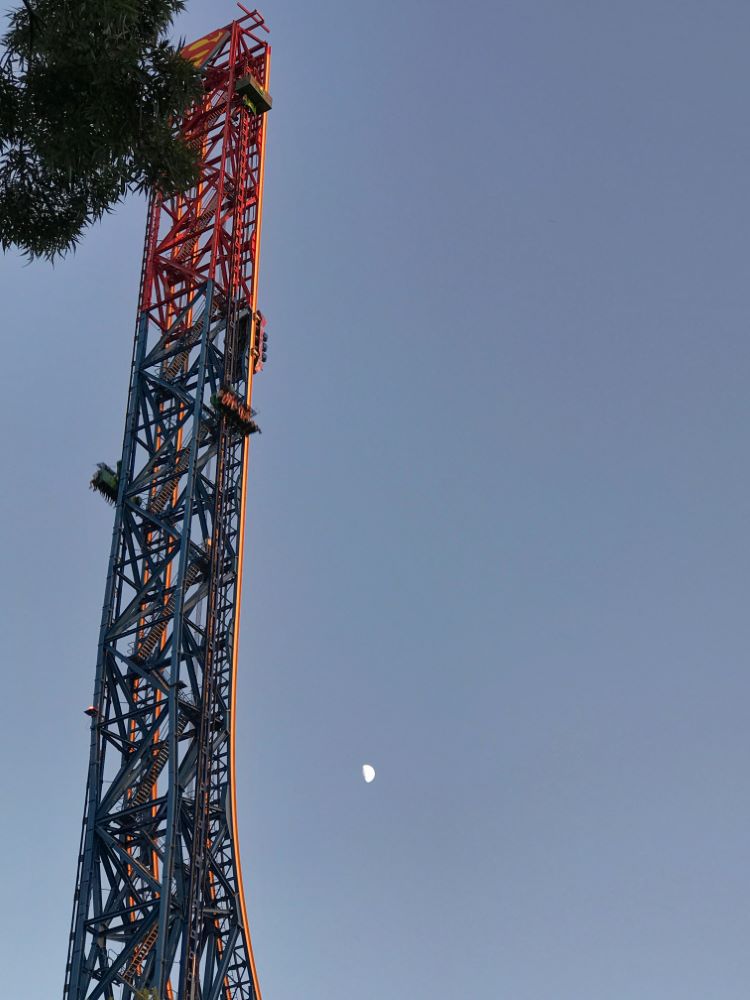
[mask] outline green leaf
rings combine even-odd
[[[115,206],[127,193],[157,184],[170,192],[184,191],[195,183],[199,172],[198,153],[181,139],[171,125],[201,95],[200,73],[164,38],[173,18],[184,6],[182,0],[30,0],[10,15],[4,55],[0,60],[0,247],[16,246],[29,256],[53,258],[74,248],[85,228]]]

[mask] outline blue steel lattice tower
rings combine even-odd
[[[201,175],[196,188],[169,199],[155,191],[150,200],[123,449],[116,471],[102,466],[91,484],[115,503],[115,520],[100,634],[91,722],[90,761],[64,995],[67,1000],[124,1000],[155,995],[164,1000],[257,1000],[259,994],[248,929],[238,852],[233,756],[238,620],[249,438],[258,429],[251,406],[253,378],[265,361],[265,323],[256,305],[270,52],[261,15],[247,12],[245,17],[187,47],[182,53],[203,69],[204,97],[181,121],[181,134],[201,152]]]

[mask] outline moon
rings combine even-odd
[[[375,776],[375,770],[373,766],[369,764],[364,764],[362,767],[362,772],[364,779],[366,783],[370,783],[374,780]]]

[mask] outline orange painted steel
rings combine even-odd
[[[249,958],[259,1000],[261,997],[252,943],[250,938],[248,917],[240,852],[238,847],[239,839],[237,816],[236,775],[236,727],[232,724],[230,738],[230,793],[232,836],[235,846],[235,860],[243,925],[247,928]],[[261,157],[260,162],[255,237],[255,262],[251,298],[253,317],[257,309],[258,281],[262,224],[262,216],[265,164],[265,145],[266,117],[261,124]],[[241,597],[242,590],[246,526],[247,488],[250,442],[248,437],[244,442],[243,461],[243,473],[241,494],[244,499],[240,520],[237,594]],[[234,633],[233,661],[236,667],[233,673],[230,707],[230,714],[234,717],[237,698],[237,669],[239,645],[240,617],[238,613]],[[263,85],[265,90],[269,89],[271,52],[269,47],[266,62],[266,69]],[[248,385],[247,403],[251,406],[254,377],[253,367],[251,363]],[[252,323],[253,339],[260,328]],[[255,346],[251,340],[251,350]]]

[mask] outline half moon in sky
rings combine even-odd
[[[362,767],[362,771],[364,779],[366,783],[370,783],[374,780],[375,776],[375,770],[373,766],[369,764],[364,764]]]

